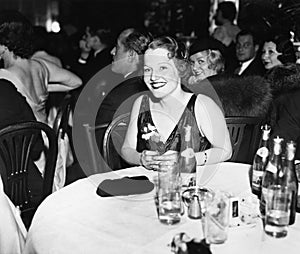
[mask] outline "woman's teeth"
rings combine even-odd
[[[154,89],[158,89],[162,87],[167,83],[165,82],[154,82],[156,83],[151,83],[152,88]]]

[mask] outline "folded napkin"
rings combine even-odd
[[[134,177],[126,177],[119,179],[107,179],[101,182],[98,187],[97,190],[97,194],[103,197],[117,196],[121,196],[139,194],[147,193],[153,190],[154,186],[154,184],[145,176],[136,176]]]

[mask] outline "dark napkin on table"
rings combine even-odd
[[[137,176],[133,177],[124,177],[120,179],[107,179],[101,182],[98,187],[97,190],[97,194],[103,197],[120,196],[132,195],[137,194],[142,194],[147,193],[153,190],[154,186],[154,184],[145,176]]]
[[[191,239],[187,234],[182,232],[175,235],[171,243],[171,251],[176,254],[212,254],[209,243],[207,244],[205,239]]]

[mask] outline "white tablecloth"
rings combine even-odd
[[[160,253],[171,253],[169,244],[176,233],[185,232],[191,237],[202,238],[201,221],[189,219],[185,213],[180,223],[172,226],[161,224],[158,219],[153,197],[154,191],[146,194],[123,197],[99,197],[96,193],[96,189],[101,180],[119,178],[124,176],[147,175],[151,180],[157,173],[139,167],[135,167],[118,171],[95,175],[86,179],[80,180],[64,188],[49,196],[41,205],[35,215],[29,231],[25,248],[25,254],[44,253],[62,254],[71,253],[103,253],[107,254]],[[283,239],[273,239],[264,235],[260,221],[253,227],[234,227],[229,229],[229,238],[225,244],[211,246],[213,254],[224,253],[232,254],[237,253],[250,254],[257,253],[299,253],[300,247],[300,219],[298,214],[296,223],[289,228],[288,236]],[[204,173],[201,168],[198,169],[199,183],[209,187],[221,189],[229,191],[236,195],[243,195],[250,191],[248,176],[249,165],[234,163],[221,163],[218,168],[212,167],[211,172],[215,172],[210,177],[206,168]]]
[[[4,192],[1,177],[0,178],[0,254],[18,254],[22,253],[26,239],[27,231],[20,216],[20,212],[14,205]]]

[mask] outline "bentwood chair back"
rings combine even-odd
[[[109,167],[113,170],[121,169],[122,168],[127,167],[130,165],[124,161],[120,155],[121,153],[121,148],[123,144],[127,130],[128,126],[130,113],[126,113],[119,116],[112,121],[107,128],[104,135],[103,142],[103,155],[104,159]]]
[[[57,114],[54,121],[53,128],[55,132],[57,137],[60,131],[62,132],[61,134],[61,138],[64,138],[65,133],[68,133],[69,131],[69,122],[70,116],[72,112],[71,107],[72,100],[72,96],[69,94],[67,94],[64,98],[58,109]]]
[[[105,172],[105,169],[103,172],[102,166],[102,162],[101,158],[99,158],[103,152],[102,153],[103,136],[105,131],[109,124],[109,123],[102,124],[95,126],[91,126],[90,124],[86,123],[84,125],[83,123],[83,128],[86,135],[85,134],[87,150],[86,155],[85,157],[84,155],[85,163],[91,172],[92,174]]]
[[[4,191],[9,198],[11,199],[12,203],[20,209],[22,218],[26,218],[33,216],[34,212],[41,201],[50,194],[52,193],[52,187],[57,155],[57,145],[55,133],[49,126],[43,123],[34,121],[29,121],[10,125],[0,130],[0,171],[2,179]],[[33,174],[33,170],[38,170],[34,165],[33,161],[38,159],[40,154],[43,151],[45,155],[45,166],[41,189],[41,195],[37,201],[35,196],[34,198],[30,189],[29,179]],[[45,147],[42,136],[42,132],[45,134],[48,140],[48,148]],[[29,220],[25,219],[24,224],[28,227],[31,221],[31,217]]]
[[[57,108],[57,112],[53,124],[53,129],[55,133],[57,141],[58,147],[58,152],[57,163],[55,173],[53,190],[55,191],[61,188],[65,185],[67,172],[67,167],[71,166],[75,162],[77,161],[74,150],[73,142],[72,137],[72,129],[71,125],[73,124],[72,105],[73,100],[71,94],[66,94],[60,104]]]
[[[232,146],[233,151],[231,159],[228,161],[236,162],[247,163],[251,164],[255,153],[258,148],[259,143],[261,134],[260,132],[260,128],[263,119],[258,117],[226,117],[225,119],[230,136],[231,140]]]

